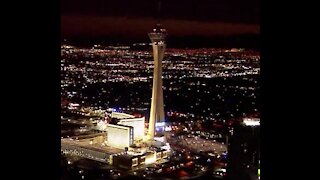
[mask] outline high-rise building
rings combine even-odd
[[[129,126],[122,125],[108,124],[106,129],[107,131],[107,144],[112,147],[122,149],[130,147],[133,143],[134,139],[133,131],[133,127]]]
[[[153,139],[155,135],[162,135],[164,128],[165,117],[164,112],[163,91],[162,86],[162,61],[164,57],[164,55],[166,44],[165,40],[167,34],[165,29],[161,27],[162,26],[158,24],[153,30],[152,32],[148,34],[150,39],[152,43],[154,63],[153,84],[152,93],[152,97],[150,113],[148,133],[147,135],[148,139]]]
[[[260,120],[256,118],[245,118],[241,124],[235,126],[233,132],[229,142],[228,149],[227,175],[227,180],[256,180],[258,179],[260,156]]]

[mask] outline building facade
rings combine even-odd
[[[257,120],[251,121],[253,120],[244,120],[243,124],[235,125],[233,133],[229,140],[228,151],[227,174],[227,179],[230,180],[258,179],[258,173],[260,157],[260,126]]]
[[[123,149],[127,147],[129,147],[133,144],[134,138],[133,131],[133,127],[129,126],[121,125],[107,124],[107,145],[116,148]]]

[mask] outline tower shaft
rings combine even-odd
[[[152,93],[152,97],[149,122],[148,135],[149,139],[153,139],[155,134],[156,124],[160,124],[159,128],[162,132],[164,129],[161,124],[164,123],[165,118],[164,113],[163,93],[162,84],[162,62],[164,55],[165,47],[166,47],[165,43],[158,43],[154,42],[156,43],[152,43],[153,51],[154,63],[153,84]]]
[[[166,29],[162,28],[160,24],[158,24],[156,28],[154,28],[152,32],[148,34],[150,39],[152,43],[154,63],[153,83],[152,92],[152,96],[150,112],[149,124],[147,136],[149,140],[154,139],[155,134],[161,136],[164,131],[165,116],[164,111],[163,91],[162,86],[162,61],[164,57],[164,53],[166,46],[165,40],[166,38]]]

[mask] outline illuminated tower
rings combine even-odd
[[[148,135],[147,133],[148,139],[153,139],[155,135],[160,135],[163,133],[164,129],[164,123],[165,119],[164,112],[163,93],[162,84],[162,62],[166,45],[165,43],[166,33],[166,29],[162,28],[160,24],[158,24],[153,30],[152,32],[148,34],[150,39],[152,43],[154,63],[153,85],[152,92],[152,97],[150,113],[148,133]]]

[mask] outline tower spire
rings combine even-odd
[[[158,12],[160,15],[161,9],[161,0],[158,0]]]
[[[161,0],[158,0],[157,13],[157,17],[156,17],[158,25],[160,22],[161,17],[162,19],[161,15],[162,17],[161,10],[162,5]]]

